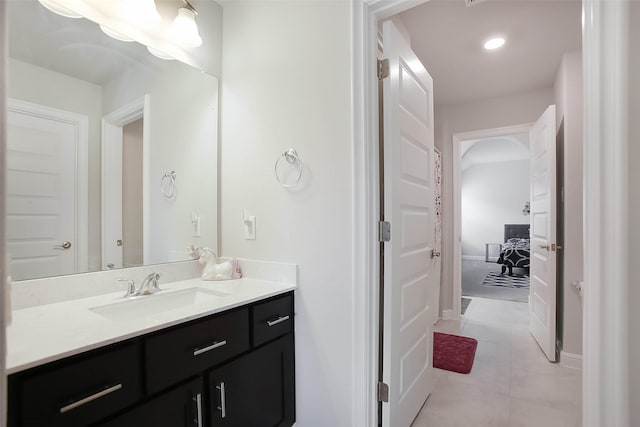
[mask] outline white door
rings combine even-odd
[[[119,125],[114,125],[103,119],[102,127],[102,191],[102,270],[123,268],[123,196],[122,192],[123,132],[123,127]]]
[[[11,101],[8,108],[7,123],[8,144],[7,151],[7,251],[11,257],[11,273],[13,280],[18,280],[74,273],[85,267],[79,258],[80,231],[78,226],[77,203],[80,203],[76,178],[78,165],[76,148],[81,143],[86,144],[87,117],[19,101]]]
[[[531,157],[531,245],[529,320],[531,333],[549,360],[556,361],[556,199],[556,139],[555,106],[551,105],[541,116],[530,131]]]
[[[102,122],[102,177],[101,181],[102,201],[102,227],[101,232],[102,248],[102,260],[101,265],[104,270],[124,267],[123,245],[127,244],[123,237],[123,159],[124,127],[129,124],[141,119],[146,123],[150,123],[149,112],[149,95],[144,96],[131,102],[104,116]],[[139,214],[144,216],[148,215],[148,210],[144,207],[148,205],[145,180],[147,175],[148,161],[148,133],[143,130],[142,165],[138,166],[142,169],[142,200],[143,209]],[[148,239],[147,230],[142,230],[143,238]],[[143,220],[143,229],[148,221]],[[146,239],[142,246],[147,248]]]
[[[384,140],[384,202],[385,220],[391,223],[391,240],[385,244],[384,252],[383,351],[382,358],[383,380],[389,387],[389,401],[383,405],[383,427],[409,427],[433,388],[432,374],[433,320],[437,310],[437,302],[431,299],[435,292],[430,287],[435,264],[431,254],[434,244],[434,192],[433,167],[434,161],[433,134],[433,80],[393,24],[387,20],[383,25],[384,58],[389,60],[389,76],[383,82]]]

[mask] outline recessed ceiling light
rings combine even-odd
[[[485,50],[493,50],[497,49],[501,47],[505,44],[505,39],[501,37],[495,37],[486,41],[483,46]]]

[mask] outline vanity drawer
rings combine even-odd
[[[147,393],[153,393],[218,364],[249,349],[249,316],[247,307],[209,318],[150,337],[145,340],[146,379]]]
[[[292,331],[293,319],[293,297],[289,294],[282,297],[277,298],[264,303],[256,304],[252,309],[253,345],[258,346],[266,342]]]
[[[100,354],[69,363],[21,380],[18,384],[20,425],[32,427],[41,426],[53,427],[60,426],[83,426],[91,424],[139,400],[141,396],[141,379],[139,375],[140,350],[138,345],[132,344],[118,349],[106,351]]]

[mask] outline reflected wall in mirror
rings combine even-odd
[[[11,275],[14,280],[19,280],[190,259],[186,249],[190,244],[217,247],[217,173],[218,79],[177,61],[165,61],[150,55],[145,46],[113,40],[102,33],[97,25],[84,19],[69,19],[56,15],[32,0],[8,2],[9,26],[9,47],[7,185],[7,248],[11,258]]]

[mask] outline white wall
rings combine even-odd
[[[221,241],[224,256],[292,262],[299,266],[296,300],[296,371],[297,425],[306,427],[351,426],[353,387],[353,362],[351,358],[353,313],[351,214],[352,210],[351,178],[352,116],[351,93],[350,3],[341,1],[308,1],[287,0],[275,2],[229,2],[224,4],[223,65],[221,96]],[[300,186],[290,191],[279,186],[274,175],[274,164],[281,152],[291,146],[297,150],[306,166]],[[242,217],[243,208],[257,217],[257,240],[244,240]]]
[[[583,105],[582,87],[583,81],[581,50],[564,54],[554,86],[558,130],[564,117],[564,172],[564,216],[563,220],[564,238],[562,253],[563,262],[562,293],[562,329],[561,334],[563,351],[574,354],[582,354],[582,300],[575,287],[570,283],[583,280],[583,121],[582,117]]]
[[[3,315],[0,323],[0,425],[6,425],[7,399],[7,380],[5,367],[6,363],[6,325],[9,321],[8,316],[4,315],[6,307],[10,307],[5,298],[10,298],[9,293],[4,290],[8,287],[8,278],[3,266],[0,276],[0,287],[3,291],[0,294],[0,307],[4,307],[1,311]],[[0,43],[0,179],[3,183],[6,182],[6,111],[7,104],[6,99],[7,70],[8,68],[7,61],[8,55],[6,43]],[[5,224],[5,205],[4,201],[0,207],[0,257],[5,258],[6,251],[5,246],[6,239]],[[7,24],[5,2],[0,2],[0,40],[6,40],[7,28]],[[5,200],[5,185],[0,185],[0,200]]]
[[[155,69],[139,67],[129,69],[113,81],[105,85],[103,109],[107,114],[146,94],[150,95],[150,115],[149,124],[150,134],[148,187],[149,195],[148,231],[149,253],[145,255],[145,264],[172,261],[187,258],[186,247],[192,244],[216,248],[218,239],[218,209],[217,205],[218,193],[218,145],[218,79],[191,67],[174,61],[160,61]],[[164,172],[176,171],[176,198],[166,199],[160,189],[160,181]],[[201,219],[201,237],[194,237],[191,216],[192,211],[197,212]]]
[[[101,265],[100,181],[100,160],[102,104],[102,88],[97,85],[10,58],[8,62],[9,71],[8,88],[7,92],[9,97],[89,116],[88,180],[88,243],[89,271],[99,270]]]
[[[629,50],[630,54],[629,71],[629,162],[629,214],[630,234],[629,263],[631,275],[629,285],[629,303],[630,323],[628,328],[629,334],[629,368],[630,376],[629,380],[630,388],[630,426],[640,426],[640,364],[636,363],[640,360],[640,313],[638,309],[640,303],[640,289],[637,278],[633,272],[637,270],[638,259],[637,242],[640,242],[640,222],[639,218],[640,206],[640,155],[640,17],[640,3],[631,1],[630,6],[630,25]]]
[[[504,243],[504,224],[522,224],[529,223],[529,217],[522,214],[523,207],[530,197],[529,178],[529,160],[519,160],[517,161],[482,163],[470,167],[463,171],[461,179],[462,205],[461,225],[462,239],[462,257],[478,257],[485,259],[485,243]]]
[[[453,185],[452,167],[453,155],[452,138],[455,133],[466,132],[535,122],[548,106],[554,103],[554,91],[550,88],[506,97],[477,101],[472,103],[437,107],[435,111],[436,146],[441,148],[443,157],[443,221],[442,274],[440,300],[440,310],[452,310],[453,256]]]

